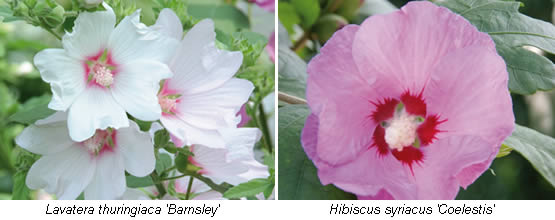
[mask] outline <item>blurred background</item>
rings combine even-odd
[[[408,1],[404,0],[329,0],[309,1],[279,0],[278,13],[280,24],[288,34],[291,41],[290,48],[307,63],[313,57],[332,35],[337,30],[348,24],[358,24],[371,15],[390,12],[405,5]],[[465,190],[459,192],[457,199],[555,199],[555,188],[551,185],[535,170],[530,163],[517,152],[513,151],[507,156],[494,160],[490,170],[485,172],[479,179]],[[526,96],[512,94],[514,113],[518,124],[532,128],[544,134],[555,137],[555,91],[543,92],[539,91],[532,95]],[[551,0],[519,0],[525,4],[520,8],[520,12],[537,19],[552,23],[555,21],[555,10],[553,6],[555,1]],[[540,51],[536,51],[554,61],[554,55],[544,54]],[[281,37],[286,36],[280,28],[280,48],[282,41]]]
[[[151,26],[156,20],[156,15],[162,8],[170,6],[182,20],[185,30],[191,28],[193,21],[198,21],[205,18],[212,18],[215,22],[217,37],[222,47],[224,40],[233,41],[229,44],[240,46],[229,50],[243,50],[261,55],[244,56],[244,62],[255,62],[249,68],[241,69],[236,76],[253,81],[256,87],[249,104],[260,103],[263,107],[263,113],[258,109],[247,108],[250,118],[245,126],[250,127],[267,127],[264,131],[264,139],[257,144],[255,152],[259,160],[268,153],[273,158],[273,153],[260,150],[268,148],[273,149],[274,137],[274,62],[273,41],[269,41],[270,37],[274,35],[274,6],[266,4],[267,0],[120,0],[106,0],[111,6],[119,18],[131,13],[137,9],[141,9],[141,22]],[[25,177],[18,174],[18,170],[29,166],[29,159],[34,160],[33,156],[27,157],[17,156],[24,154],[30,154],[15,146],[14,138],[24,129],[25,125],[14,122],[9,119],[14,113],[32,108],[39,103],[45,104],[49,102],[50,86],[41,80],[39,73],[33,64],[33,56],[42,49],[51,48],[61,48],[61,42],[44,29],[31,25],[20,19],[13,19],[13,14],[6,0],[0,0],[0,199],[11,199],[14,192],[27,189],[13,185],[15,179]],[[66,31],[70,31],[76,17],[66,17],[52,29],[61,35]],[[71,7],[72,2],[78,2],[83,0],[37,0],[36,2],[46,2],[51,9],[58,5],[63,6],[67,13]],[[30,199],[50,199],[53,197],[40,190],[31,193]],[[244,45],[242,32],[250,43],[250,38],[261,39],[255,44]],[[16,10],[26,11],[31,9],[21,8]],[[29,0],[17,0],[21,4]],[[72,7],[71,12],[75,13],[76,9]],[[265,49],[266,42],[269,42]]]

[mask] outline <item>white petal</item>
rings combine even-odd
[[[72,33],[66,33],[63,37],[62,44],[68,55],[77,59],[83,60],[88,57],[93,56],[97,54],[107,47],[108,40],[114,28],[116,21],[115,15],[112,9],[106,4],[104,4],[106,11],[85,12],[81,12],[75,22]]]
[[[237,175],[248,171],[248,167],[240,161],[236,161],[228,162],[226,160],[227,149],[215,149],[200,145],[195,145],[191,148],[195,156],[193,158],[194,162],[199,165],[203,169],[199,172],[204,175],[210,178],[215,182],[219,184],[225,182],[235,185],[245,182],[247,180]]]
[[[226,161],[241,160],[254,160],[254,153],[253,149],[255,144],[259,141],[261,137],[261,131],[257,128],[236,128],[234,129],[229,129],[221,130],[220,132],[224,138],[228,152],[226,157]]]
[[[221,85],[231,78],[236,72],[242,64],[242,53],[225,51],[217,49],[215,45],[215,40],[214,23],[210,20],[203,20],[198,23],[187,33],[170,63],[170,67],[175,75],[168,83],[171,89],[180,91],[184,90],[188,93],[195,93],[212,89]]]
[[[49,124],[40,126],[35,125],[31,125],[25,128],[20,135],[17,136],[15,140],[18,145],[27,150],[33,153],[43,155],[47,155],[54,154],[66,149],[74,144],[74,143],[69,136],[67,125],[64,120],[63,122],[53,123]]]
[[[130,120],[130,127],[124,128],[117,130],[116,137],[117,145],[116,150],[122,154],[125,162],[125,169],[131,174],[138,177],[142,177],[151,173],[155,167],[155,161],[153,141],[148,133],[140,131],[138,125],[134,122]]]
[[[119,153],[115,152],[103,151],[96,157],[97,163],[96,170],[91,182],[85,189],[85,199],[92,200],[112,200],[122,196],[126,189],[126,183],[123,158]]]
[[[183,28],[181,22],[179,18],[171,9],[165,8],[160,12],[160,13],[156,22],[152,27],[154,29],[161,33],[179,41],[182,39],[183,35]]]
[[[50,83],[53,96],[51,101],[49,104],[49,108],[60,111],[65,111],[71,104],[82,92],[85,88],[86,84],[85,74],[85,70],[80,60],[75,59],[67,56],[66,52],[61,49],[45,49],[36,54],[34,58],[34,63],[39,71],[42,78],[45,82]]]
[[[200,144],[214,148],[225,148],[225,143],[220,133],[216,130],[212,130],[199,128],[191,125],[185,122],[179,118],[175,116],[169,115],[163,115],[160,120],[166,129],[176,138],[182,141],[186,145]]]
[[[58,111],[53,114],[43,119],[38,120],[34,123],[37,125],[44,125],[56,123],[67,123],[68,112]]]
[[[45,188],[45,191],[52,194],[56,194],[59,199],[76,199],[90,182],[95,171],[96,163],[92,158],[88,151],[82,146],[78,144],[74,144],[65,150],[54,154],[43,156],[33,164],[27,175],[26,182],[27,186],[32,189],[38,189]]]
[[[102,88],[95,86],[90,86],[80,95],[70,108],[68,120],[69,134],[74,141],[81,142],[91,137],[95,133],[96,129],[104,129],[111,127],[116,129],[129,126],[129,121],[124,109],[115,101],[110,92]]]
[[[122,20],[111,34],[108,44],[114,59],[116,63],[121,64],[127,63],[134,60],[143,59],[168,63],[172,55],[174,54],[177,44],[176,40],[152,29],[140,22],[140,10],[138,10],[130,16],[127,16]]]
[[[150,198],[142,191],[138,189],[128,188],[127,188],[123,195],[118,199],[127,200],[150,200]]]
[[[147,60],[138,60],[122,65],[122,71],[115,75],[115,81],[111,90],[114,98],[128,113],[137,118],[144,121],[151,121],[158,120],[161,115],[161,108],[158,102],[157,92],[158,92],[160,85],[159,83],[161,79],[169,78],[172,74],[167,65],[159,62]]]
[[[205,192],[210,190],[211,189],[208,185],[201,181],[197,179],[194,179],[192,184],[191,191],[191,192],[196,194]],[[180,178],[175,181],[175,186],[176,192],[183,193],[187,193],[188,188],[188,184],[191,177],[187,176],[186,177]]]
[[[248,80],[232,78],[221,86],[204,92],[196,93],[184,93],[177,106],[178,113],[177,114],[179,118],[188,123],[197,127],[207,129],[216,129],[228,127],[233,128],[237,127],[236,120],[236,116],[242,105],[246,103],[254,88],[253,84]]]
[[[253,159],[253,160],[248,161],[244,161],[242,162],[248,166],[248,171],[239,175],[241,177],[249,181],[253,179],[260,178],[265,178],[269,177],[268,167],[260,163]]]

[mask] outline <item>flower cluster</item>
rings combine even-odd
[[[257,128],[237,128],[241,118],[237,113],[248,100],[254,88],[250,81],[233,77],[243,61],[242,53],[221,50],[216,47],[214,25],[211,20],[202,20],[184,35],[181,22],[175,13],[169,9],[162,10],[155,24],[149,27],[140,22],[140,10],[126,17],[116,25],[116,16],[108,4],[102,3],[106,11],[83,12],[78,15],[71,33],[66,33],[62,39],[63,49],[46,49],[35,55],[34,62],[43,80],[50,84],[53,95],[48,107],[56,113],[29,126],[16,138],[16,143],[31,152],[42,156],[29,170],[26,180],[27,186],[32,189],[44,189],[62,199],[76,199],[83,191],[85,199],[114,199],[123,197],[131,192],[126,187],[126,173],[138,177],[143,177],[152,173],[156,162],[153,136],[140,130],[138,125],[127,116],[143,121],[160,121],[159,129],[166,129],[177,147],[189,146],[194,156],[189,156],[189,162],[198,168],[198,173],[218,183],[225,182],[236,185],[254,178],[264,178],[269,175],[266,167],[254,159],[253,147],[261,135]]]
[[[514,119],[511,100],[507,86],[508,75],[504,61],[496,52],[495,44],[487,34],[480,32],[466,20],[445,8],[426,2],[410,2],[400,10],[389,14],[372,16],[359,25],[347,25],[334,34],[308,66],[307,100],[312,112],[308,117],[302,135],[302,143],[305,151],[318,169],[318,176],[323,184],[331,183],[364,199],[454,199],[460,187],[465,188],[477,179],[490,165],[503,141],[514,130]]]

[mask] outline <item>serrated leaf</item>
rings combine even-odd
[[[126,176],[126,182],[128,187],[133,188],[137,188],[146,187],[154,185],[154,184],[150,176],[142,177],[137,177],[130,175],[128,176]]]
[[[534,166],[543,177],[555,187],[555,139],[540,133],[532,129],[518,125],[516,125],[515,129],[510,137],[505,140],[503,144],[513,149],[522,155]]]
[[[521,94],[531,94],[538,90],[549,90],[555,88],[555,65],[548,59],[535,54],[533,52],[523,49],[523,46],[528,45],[539,48],[551,54],[555,54],[555,26],[547,22],[532,18],[518,12],[521,3],[513,1],[487,0],[477,0],[473,1],[461,0],[448,0],[446,1],[441,1],[437,4],[444,6],[461,15],[467,19],[481,31],[489,34],[495,42],[498,53],[505,59],[509,73],[509,89],[513,92]]]
[[[56,111],[48,108],[48,104],[51,99],[51,95],[42,95],[44,96],[36,97],[32,98],[23,104],[20,110],[11,116],[7,120],[26,124],[33,124],[38,120],[43,119],[51,115]]]
[[[279,124],[278,128],[279,138],[278,136],[279,150],[278,162],[280,172],[278,173],[279,189],[279,198],[287,200],[294,199],[326,199],[330,200],[341,199],[357,199],[354,195],[343,191],[330,184],[325,186],[322,185],[317,175],[317,169],[306,155],[301,145],[300,138],[301,132],[305,121],[310,111],[306,105],[288,105],[279,109]]]
[[[259,179],[254,179],[231,188],[225,192],[223,196],[228,199],[239,198],[245,197],[254,196],[262,192],[267,189],[268,186],[272,184],[266,179],[258,178]]]

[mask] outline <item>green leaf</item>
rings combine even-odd
[[[27,186],[25,182],[28,170],[24,170],[26,171],[20,171],[16,172],[13,178],[14,179],[12,199],[15,200],[26,200],[30,199],[30,190]]]
[[[318,18],[320,14],[320,8],[319,1],[317,0],[291,0],[291,4],[295,9],[300,17],[302,17],[302,23],[303,28],[307,29],[311,27],[316,21]]]
[[[262,52],[263,52],[266,45],[268,41],[265,36],[254,32],[245,31],[241,32],[233,33],[232,38],[231,46],[229,49],[233,51],[237,51],[238,50],[242,52],[243,56],[243,63],[241,68],[243,69],[247,67],[253,66]]]
[[[497,155],[496,154],[496,158],[499,158],[509,155],[513,149],[510,147],[504,144],[503,143]]]
[[[553,24],[532,18],[518,12],[521,3],[513,1],[485,0],[477,0],[473,1],[461,0],[447,0],[439,3],[466,18],[481,31],[489,34],[495,42],[498,53],[505,59],[509,73],[509,89],[513,92],[521,94],[531,94],[538,90],[549,90],[555,88],[555,65],[548,59],[523,48],[523,46],[528,45],[539,48],[551,54],[555,54],[555,27]]]
[[[279,151],[278,162],[280,171],[288,171],[286,172],[279,172],[279,199],[326,199],[330,200],[341,199],[357,199],[354,195],[345,192],[332,185],[323,186],[320,182],[317,173],[317,169],[306,155],[301,145],[300,137],[306,118],[310,112],[306,105],[287,105],[279,109],[279,119],[278,131],[279,135],[278,146]]]
[[[254,196],[260,193],[265,191],[271,184],[267,179],[257,178],[259,179],[253,179],[245,183],[240,184],[226,191],[223,196],[229,199],[246,197],[250,196]]]
[[[155,132],[154,140],[154,144],[155,148],[164,148],[170,141],[170,137],[169,132],[164,129],[163,129]]]
[[[154,184],[150,176],[142,177],[137,177],[130,175],[128,176],[126,176],[126,182],[128,187],[133,188],[137,188],[146,187],[154,185]]]
[[[172,159],[169,154],[164,153],[160,153],[156,162],[155,169],[158,174],[162,174],[165,170],[172,166]]]
[[[231,33],[236,32],[242,29],[247,29],[250,27],[248,18],[245,14],[235,7],[231,5],[218,1],[210,0],[197,0],[195,1],[190,1],[188,8],[188,13],[192,16],[197,19],[202,19],[209,18],[213,20],[217,29],[219,29],[227,33]]]
[[[189,163],[188,158],[190,157],[186,155],[181,153],[178,153],[174,160],[174,162],[178,171],[182,173],[186,173]]]
[[[516,125],[515,129],[511,136],[504,141],[504,145],[508,146],[523,155],[539,172],[549,182],[555,187],[555,139],[551,137],[542,134],[532,129],[517,125]]]
[[[305,98],[305,94],[307,77],[307,64],[294,52],[287,46],[287,44],[284,45],[280,42],[278,50],[279,56],[278,68],[279,86],[279,91],[302,98]],[[279,36],[288,35],[283,33],[284,29],[280,28],[279,31],[280,31]]]
[[[293,33],[293,25],[298,24],[302,21],[301,20],[295,9],[290,3],[286,2],[279,2],[278,7],[278,15],[280,22],[287,30],[289,32]]]
[[[56,111],[48,108],[48,103],[50,102],[51,96],[49,95],[42,95],[44,96],[36,97],[32,98],[25,102],[20,110],[11,116],[7,120],[27,124],[32,124],[38,120],[43,119],[51,115]]]

